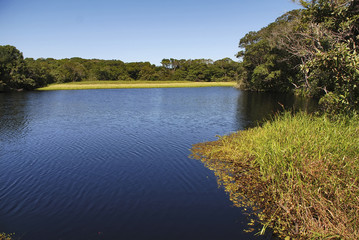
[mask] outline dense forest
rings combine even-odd
[[[265,91],[294,92],[319,99],[323,106],[332,111],[357,109],[359,105],[359,57],[358,53],[359,41],[359,0],[300,0],[301,9],[291,11],[281,16],[274,22],[258,31],[250,32],[240,39],[239,46],[241,50],[237,54],[239,62],[226,58],[216,61],[205,59],[186,60],[182,59],[163,59],[160,67],[147,62],[125,63],[119,60],[107,60],[74,58],[57,60],[52,58],[42,59],[23,58],[22,52],[12,46],[0,46],[0,91],[5,91],[21,89],[30,90],[50,84],[88,80],[146,80],[159,81],[163,80],[213,81],[238,81],[238,86],[242,89],[256,91]]]
[[[238,77],[239,63],[227,58],[216,61],[208,59],[182,60],[172,59],[163,59],[160,67],[147,62],[139,62],[125,63],[119,60],[107,60],[74,58],[57,60],[50,58],[45,59],[41,58],[37,59],[28,58],[24,59],[23,55],[16,47],[7,45],[8,46],[0,46],[0,91],[6,91],[22,89],[29,90],[55,83],[76,82],[86,80],[96,80],[100,81],[107,80],[119,80],[134,81],[138,80],[155,81],[181,80],[206,82],[217,81],[235,81]]]
[[[244,89],[260,91],[294,91],[303,95],[318,98],[323,105],[328,109],[335,111],[358,109],[359,103],[359,57],[358,53],[359,41],[359,0],[316,0],[306,1],[300,0],[301,9],[290,11],[259,31],[246,34],[240,41],[239,46],[242,50],[236,55],[242,59],[239,85]]]

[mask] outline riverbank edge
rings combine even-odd
[[[184,88],[207,87],[235,87],[237,83],[235,82],[201,82],[179,81],[84,81],[80,82],[62,83],[48,85],[48,86],[36,89],[38,91],[64,90],[76,90],[99,89],[119,89],[142,88]]]
[[[261,233],[270,227],[279,238],[292,239],[359,239],[359,177],[359,121],[357,117],[342,117],[336,120],[332,120],[326,116],[314,116],[303,113],[292,114],[286,113],[266,123],[262,126],[234,133],[227,136],[220,137],[217,141],[200,143],[193,146],[191,157],[202,161],[206,167],[213,171],[219,183],[229,195],[230,199],[236,207],[252,208],[253,217],[251,221],[259,221],[263,227]]]

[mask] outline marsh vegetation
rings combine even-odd
[[[296,239],[359,239],[359,220],[358,215],[359,197],[359,122],[357,116],[332,119],[327,116],[313,116],[303,113],[292,114],[287,113],[282,116],[278,116],[272,121],[266,123],[262,126],[220,137],[217,141],[197,144],[192,149],[194,158],[199,159],[216,174],[219,183],[229,195],[232,202],[239,207],[251,207],[255,216],[263,225],[262,232],[267,228],[273,229],[278,236]]]

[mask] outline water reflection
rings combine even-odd
[[[0,141],[11,141],[15,139],[22,138],[27,132],[28,119],[27,118],[26,107],[28,99],[26,94],[22,93],[1,93],[0,96]]]
[[[253,127],[257,125],[263,121],[273,117],[273,115],[279,112],[286,110],[296,110],[294,111],[302,110],[312,112],[317,108],[317,104],[315,100],[296,96],[292,94],[278,93],[250,92],[241,91],[238,96],[236,121],[238,124],[242,124],[242,126],[238,126],[238,129]]]

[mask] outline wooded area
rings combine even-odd
[[[236,55],[242,59],[239,84],[244,89],[260,91],[295,91],[306,96],[319,98],[324,106],[330,111],[346,111],[358,108],[359,94],[359,57],[358,53],[359,39],[359,0],[317,0],[305,1],[301,0],[302,9],[291,11],[278,18],[275,22],[257,32],[251,32],[241,39],[239,45],[243,50]]]
[[[24,59],[22,53],[13,46],[0,46],[0,91],[8,91],[20,89],[29,90],[45,86],[52,83],[78,82],[83,80],[96,81],[118,80],[133,81],[139,80],[144,81],[174,81],[181,80],[202,82],[229,81],[235,81],[238,77],[238,73],[239,63],[227,58],[221,60],[215,61],[208,59],[182,60],[172,59],[162,59],[162,66],[157,66],[147,62],[139,62],[125,63],[119,60],[107,60],[74,58],[57,60],[52,58],[42,59],[44,58],[36,59],[28,58]]]

